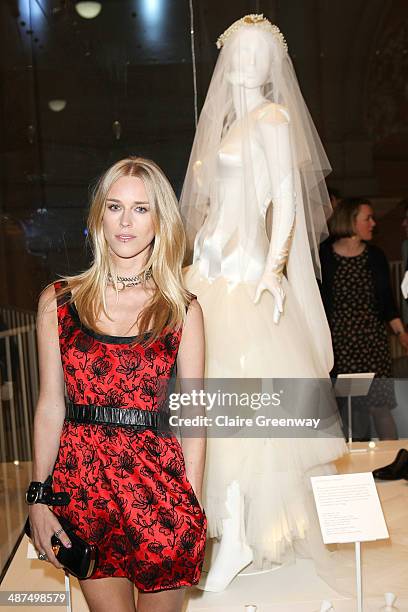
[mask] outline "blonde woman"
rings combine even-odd
[[[174,434],[168,430],[168,413],[160,410],[164,379],[166,387],[177,366],[180,379],[202,379],[204,364],[203,316],[197,300],[183,287],[181,269],[186,244],[175,196],[167,179],[155,163],[146,159],[131,157],[113,164],[97,183],[87,223],[95,257],[90,269],[47,287],[39,301],[38,336],[41,388],[35,417],[33,477],[27,500],[37,499],[28,507],[32,537],[40,558],[62,568],[51,547],[51,538],[56,532],[65,547],[70,542],[57,517],[68,520],[81,538],[98,547],[99,558],[95,573],[79,582],[91,612],[135,611],[134,585],[138,588],[137,612],[175,612],[181,610],[185,588],[198,582],[203,560],[206,532],[206,517],[200,502],[206,440],[199,436],[182,439],[182,448]],[[48,508],[47,487],[39,486],[51,473],[55,492],[67,492],[69,504]],[[64,399],[64,382],[69,400]]]

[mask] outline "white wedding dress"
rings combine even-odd
[[[287,383],[295,412],[299,415],[321,410],[298,379],[311,381],[327,379],[333,363],[331,339],[316,280],[319,241],[325,234],[329,200],[324,180],[331,168],[302,95],[287,49],[275,27],[261,16],[246,16],[226,31],[196,131],[181,198],[181,208],[190,249],[194,245],[193,264],[184,271],[187,288],[197,296],[204,313],[206,340],[206,377],[234,379],[239,390],[253,377],[267,379],[294,378]],[[208,537],[222,536],[224,525],[226,537],[231,523],[225,503],[230,484],[236,480],[244,497],[244,519],[239,540],[250,545],[257,568],[269,568],[300,555],[313,557],[318,574],[339,592],[352,595],[355,587],[353,544],[345,544],[332,554],[322,543],[309,475],[334,473],[333,461],[342,456],[347,450],[336,418],[325,420],[326,438],[298,438],[254,437],[216,437],[209,427],[203,502],[208,520]],[[406,568],[408,535],[401,519],[406,502],[399,487],[379,487],[391,539],[363,544],[363,582],[365,595],[393,591],[400,596],[407,592]],[[264,291],[256,305],[253,300],[264,269],[277,271],[273,264],[286,259],[288,244],[289,254],[282,282],[286,296],[279,324],[273,323],[275,303],[271,293]],[[223,563],[215,557],[213,583],[224,580]],[[240,549],[231,545],[230,554]],[[218,547],[220,556],[224,538]],[[287,124],[281,117],[287,113]]]
[[[271,197],[269,182],[270,172],[262,150],[263,144],[256,136],[256,125],[261,113],[257,108],[245,129],[254,129],[251,152],[257,196],[245,219],[245,232],[252,240],[242,240],[242,221],[236,213],[243,189],[242,130],[238,120],[223,140],[218,152],[215,182],[216,190],[205,221],[195,240],[194,263],[185,270],[186,287],[196,295],[204,313],[206,344],[206,378],[254,379],[290,378],[315,379],[328,377],[327,363],[331,354],[330,334],[314,277],[310,289],[314,302],[312,310],[321,320],[313,319],[314,333],[307,319],[307,296],[301,295],[302,304],[291,282],[306,271],[299,269],[299,248],[308,248],[300,244],[295,235],[288,264],[288,279],[284,277],[282,282],[286,295],[283,313],[278,324],[273,323],[274,300],[269,291],[264,291],[258,303],[254,304],[255,289],[264,269],[269,247],[266,231],[266,216]],[[238,481],[245,500],[245,532],[247,541],[253,550],[255,566],[265,568],[284,561],[301,544],[322,546],[313,506],[309,476],[313,474],[327,474],[335,471],[330,463],[346,452],[346,447],[337,421],[326,439],[247,437],[238,439],[215,437],[208,430],[206,467],[204,485],[204,504],[208,520],[208,537],[214,537],[222,535],[222,519],[228,517],[225,502],[227,486],[234,480]],[[298,397],[297,413],[302,414],[302,397]],[[309,252],[304,265],[312,266]],[[270,112],[274,104],[265,109]]]

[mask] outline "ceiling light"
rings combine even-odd
[[[75,8],[77,12],[82,18],[87,19],[91,19],[96,18],[99,14],[102,8],[101,2],[91,1],[80,1],[75,3]]]
[[[53,99],[48,102],[48,105],[51,110],[55,112],[59,112],[65,109],[66,105],[66,100],[62,99]]]
[[[122,128],[120,122],[117,120],[115,120],[112,125],[113,132],[116,139],[117,140],[119,140],[121,136]]]

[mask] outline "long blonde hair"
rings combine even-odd
[[[149,331],[149,343],[158,338],[166,328],[178,328],[183,324],[186,314],[186,308],[193,296],[184,288],[182,277],[182,264],[185,252],[185,235],[176,197],[169,182],[160,168],[152,160],[131,156],[117,162],[102,175],[94,188],[88,218],[88,236],[91,242],[94,259],[91,267],[80,274],[63,277],[64,285],[57,293],[55,297],[60,298],[71,293],[69,301],[74,301],[80,318],[84,325],[100,333],[96,323],[102,310],[109,319],[106,308],[105,291],[108,275],[112,276],[116,290],[118,292],[117,275],[110,258],[108,244],[103,231],[103,219],[107,196],[112,186],[119,178],[132,176],[138,178],[143,182],[151,208],[155,235],[147,262],[142,272],[151,268],[155,287],[151,298],[133,323],[138,325],[138,334],[142,335]]]

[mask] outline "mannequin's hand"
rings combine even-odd
[[[281,280],[274,274],[270,272],[264,272],[257,287],[254,300],[255,305],[259,300],[261,295],[264,290],[268,290],[274,297],[275,303],[273,318],[275,324],[279,323],[280,316],[283,311],[283,306],[285,295],[284,290],[281,284]]]
[[[406,299],[408,298],[408,271],[406,271],[401,284],[401,289],[403,297]]]

